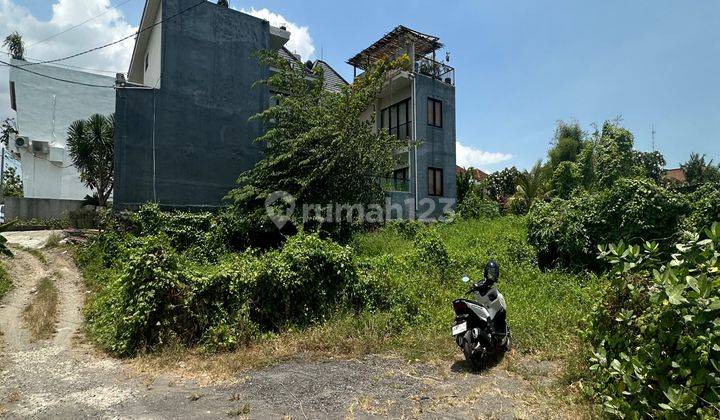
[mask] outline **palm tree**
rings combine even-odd
[[[7,47],[10,54],[13,59],[24,60],[25,50],[25,45],[20,34],[16,31],[6,36],[3,43],[3,47]]]
[[[543,199],[547,194],[543,177],[543,171],[542,162],[538,161],[530,171],[525,171],[518,176],[517,181],[516,193],[513,197],[515,204],[520,211],[524,213],[528,211],[536,200]]]
[[[114,115],[106,116],[96,114],[85,120],[79,120],[72,123],[68,130],[68,137],[67,142],[69,153],[74,165],[78,169],[82,181],[97,194],[99,206],[105,206],[113,188],[114,142],[114,132],[115,124]]]

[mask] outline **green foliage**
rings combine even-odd
[[[210,213],[170,212],[162,211],[158,205],[153,203],[142,206],[137,212],[131,215],[130,220],[136,227],[138,236],[150,236],[162,233],[168,237],[172,246],[179,251],[185,251],[195,246],[203,246],[207,238],[207,234],[213,226],[214,217]]]
[[[14,32],[6,36],[3,43],[3,47],[7,47],[8,50],[12,58],[18,60],[24,60],[25,52],[25,44],[23,40],[21,35],[15,30]]]
[[[283,191],[292,194],[299,210],[304,204],[323,205],[331,203],[350,203],[362,205],[384,202],[384,192],[378,179],[386,176],[394,167],[395,159],[392,154],[399,146],[407,144],[383,130],[375,131],[375,115],[369,119],[362,117],[375,101],[383,86],[387,72],[410,64],[406,55],[393,62],[381,60],[350,86],[342,87],[338,93],[324,90],[322,69],[309,78],[306,67],[293,65],[275,52],[261,54],[261,62],[277,70],[261,83],[278,92],[283,92],[282,101],[255,116],[268,128],[257,141],[266,145],[263,157],[253,169],[242,174],[238,180],[239,187],[228,194],[232,208],[241,218],[251,221],[251,227],[266,231],[277,230],[266,215],[264,203],[274,192]]]
[[[538,161],[530,171],[526,171],[520,174],[517,179],[517,185],[515,194],[510,199],[508,204],[513,214],[523,214],[527,213],[535,202],[541,200],[546,197],[546,187],[543,172],[542,162]]]
[[[10,257],[14,256],[7,244],[7,240],[4,236],[0,235],[0,254],[2,254]],[[12,221],[7,223],[0,225],[0,232],[10,231],[17,222]]]
[[[634,137],[629,131],[623,128],[616,122],[608,121],[604,123],[600,137],[597,141],[595,153],[596,157],[596,175],[598,184],[602,188],[610,188],[618,179],[634,176],[638,174],[638,168],[635,161],[633,151]]]
[[[676,253],[669,260],[660,257],[658,243],[646,243],[641,247],[621,244],[601,248],[600,257],[612,265],[612,283],[591,317],[587,337],[594,350],[590,366],[592,385],[590,391],[601,403],[605,411],[618,417],[683,418],[687,417],[714,418],[720,414],[720,294],[719,259],[720,225],[716,224],[707,232],[707,239],[702,239],[696,234],[687,241],[675,246]]]
[[[657,182],[661,181],[666,162],[664,157],[659,151],[649,152],[634,151],[634,157],[636,166],[641,169],[641,173],[646,177],[651,179]]]
[[[16,172],[15,167],[7,167],[4,173],[2,189],[4,196],[9,197],[24,197],[23,188],[23,183],[21,178]]]
[[[69,126],[67,142],[69,155],[78,171],[83,182],[97,194],[99,206],[105,206],[113,188],[114,178],[114,138],[115,122],[114,115],[104,116],[95,113],[86,120],[77,120]]]
[[[661,187],[647,179],[619,179],[611,189],[593,195],[583,194],[568,200],[556,199],[548,203],[542,203],[534,207],[529,216],[528,228],[529,242],[538,248],[541,264],[545,266],[559,263],[565,266],[594,266],[594,249],[598,245],[624,240],[633,243],[670,237],[677,232],[682,216],[688,212],[689,206],[685,198],[679,194]]]
[[[557,166],[553,174],[551,181],[551,188],[554,196],[565,199],[569,198],[573,191],[579,187],[582,183],[582,178],[577,164],[573,162],[565,161]]]
[[[473,185],[474,181],[473,174],[474,169],[471,167],[465,171],[457,174],[456,179],[456,196],[458,205],[462,203],[467,195],[473,191]]]
[[[720,220],[720,182],[715,183],[707,183],[702,185],[688,196],[691,208],[691,211],[683,222],[683,229],[696,232],[701,232],[710,227],[715,222]]]
[[[706,162],[705,155],[700,155],[696,153],[692,153],[688,161],[682,164],[681,168],[685,171],[686,181],[689,185],[694,185],[712,182],[716,183],[720,182],[720,167],[713,164],[712,160]]]
[[[468,219],[484,219],[500,217],[500,207],[497,202],[488,200],[484,198],[476,192],[472,191],[467,195],[463,201],[458,204],[457,211],[461,217]]]
[[[0,264],[0,300],[12,287],[12,282],[7,273],[5,269],[4,265]]]
[[[551,171],[558,167],[562,162],[575,162],[583,147],[584,138],[586,137],[586,133],[582,129],[577,121],[566,123],[558,120],[554,135],[552,148],[548,152],[549,160]]]
[[[263,255],[251,298],[256,304],[251,309],[252,318],[262,325],[279,328],[286,323],[305,325],[323,320],[348,299],[348,287],[357,281],[357,270],[350,248],[340,246],[328,240],[324,240],[315,234],[306,234],[300,233],[287,241],[281,250],[271,251]]]
[[[504,202],[516,192],[517,180],[521,173],[514,167],[510,167],[490,174],[487,179],[487,184],[489,197],[498,202]]]

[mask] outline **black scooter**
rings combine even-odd
[[[503,296],[495,286],[499,276],[499,267],[496,262],[490,260],[486,266],[484,272],[485,281],[474,283],[467,293],[475,293],[475,301],[460,299],[453,301],[453,306],[456,316],[452,329],[452,335],[463,352],[466,360],[473,370],[477,371],[486,367],[491,357],[499,358],[511,348],[511,336],[510,329],[506,321],[506,304]],[[470,281],[469,277],[465,277],[461,280],[466,283]]]

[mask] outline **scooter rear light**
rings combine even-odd
[[[467,309],[467,306],[465,302],[463,301],[454,301],[453,303],[453,307],[456,312],[458,312]]]

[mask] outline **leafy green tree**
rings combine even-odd
[[[24,197],[23,188],[23,183],[21,178],[16,172],[15,167],[8,167],[5,171],[3,177],[3,183],[2,187],[4,196],[9,197]]]
[[[491,198],[496,201],[502,202],[506,201],[508,197],[512,196],[516,190],[517,180],[521,173],[514,166],[512,167],[504,168],[503,170],[495,172],[489,175],[487,179],[488,193]]]
[[[558,121],[552,143],[553,145],[548,154],[550,161],[551,171],[563,162],[575,162],[583,147],[584,138],[586,137],[586,133],[582,129],[577,121],[569,123]]]
[[[569,198],[572,192],[582,184],[582,179],[578,165],[574,162],[564,161],[558,165],[553,174],[551,181],[551,187],[554,196],[565,199]]]
[[[260,83],[269,86],[273,91],[284,92],[278,105],[272,106],[254,117],[262,121],[266,127],[265,133],[256,140],[266,145],[264,156],[252,169],[240,175],[238,181],[239,187],[229,193],[228,197],[237,215],[257,221],[261,220],[259,228],[266,230],[271,227],[264,208],[265,201],[277,191],[283,191],[293,195],[297,209],[304,204],[319,205],[334,203],[347,203],[363,205],[384,203],[384,192],[378,179],[386,176],[394,167],[393,151],[408,143],[390,135],[384,130],[374,130],[375,115],[365,117],[381,91],[388,71],[410,65],[406,55],[395,61],[380,60],[352,84],[341,88],[338,93],[324,90],[322,69],[317,68],[314,78],[308,78],[306,67],[293,65],[276,53],[261,53],[261,63],[277,70]]]
[[[7,47],[10,54],[13,59],[24,60],[25,52],[25,45],[21,35],[16,31],[8,35],[7,35],[3,43],[3,47]]]
[[[635,151],[634,156],[636,166],[640,168],[645,176],[657,182],[661,180],[666,163],[664,156],[659,151],[649,152]]]
[[[579,172],[582,186],[587,190],[593,190],[596,180],[596,168],[595,141],[591,140],[586,141],[578,157],[577,162]]]
[[[520,174],[517,179],[516,193],[512,197],[509,202],[510,206],[514,213],[522,214],[527,213],[534,203],[538,200],[545,198],[546,194],[546,190],[545,181],[543,177],[543,169],[542,162],[538,161],[530,171],[525,171]]]
[[[115,122],[114,115],[106,116],[95,114],[85,120],[77,120],[69,126],[67,142],[70,157],[74,165],[78,169],[82,181],[97,194],[99,206],[106,206],[108,198],[112,192],[114,181],[114,136]]]
[[[473,185],[474,179],[472,173],[474,169],[471,167],[465,171],[458,174],[456,178],[456,186],[457,194],[456,192],[457,200],[458,204],[462,203],[467,195],[473,190]]]
[[[633,148],[634,142],[634,137],[629,131],[619,125],[617,121],[606,121],[603,126],[601,135],[596,145],[596,170],[597,182],[601,188],[610,188],[619,178],[631,177],[638,174],[638,168],[635,161]]]
[[[705,159],[705,155],[700,155],[697,153],[691,153],[689,160],[682,164],[681,167],[685,173],[687,184],[694,185],[709,182],[720,182],[720,168],[713,164],[713,160],[707,161]]]

